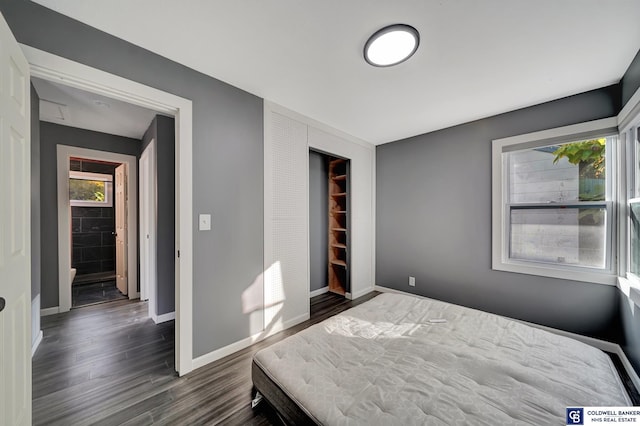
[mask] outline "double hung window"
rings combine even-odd
[[[613,282],[615,271],[615,200],[614,181],[617,134],[612,121],[607,119],[584,124],[493,141],[493,269],[594,282]]]

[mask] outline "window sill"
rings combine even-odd
[[[113,207],[113,203],[111,202],[101,202],[87,201],[75,200],[71,200],[70,202],[70,206],[73,207],[92,207],[109,208]]]
[[[634,302],[636,306],[640,307],[640,282],[633,279],[629,279],[624,277],[618,277],[617,286],[622,293],[626,295],[628,299]]]
[[[526,262],[514,262],[494,261],[491,269],[502,271],[554,278],[606,285],[617,285],[618,281],[618,276],[605,271],[601,272],[594,272],[577,269],[557,268],[551,265],[537,264],[533,264]]]

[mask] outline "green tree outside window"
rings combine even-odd
[[[69,179],[70,196],[70,200],[81,201],[88,201],[105,202],[105,182],[103,181],[78,179]]]
[[[605,192],[606,188],[605,179],[605,158],[606,138],[600,138],[569,143],[560,146],[553,152],[554,158],[554,164],[563,158],[567,158],[570,164],[579,165],[579,201],[601,201],[605,200]]]

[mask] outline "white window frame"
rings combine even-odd
[[[113,207],[113,176],[108,174],[74,171],[69,171],[69,179],[84,180],[101,181],[105,182],[105,201],[76,200],[70,199],[70,206],[91,207]]]
[[[620,149],[621,153],[620,160],[619,197],[620,202],[619,225],[619,267],[618,288],[632,302],[640,308],[640,277],[630,273],[630,230],[629,201],[636,197],[633,184],[636,180],[634,161],[634,154],[627,155],[628,147],[627,138],[634,127],[640,127],[640,89],[638,89],[628,101],[617,116],[620,138]]]
[[[621,145],[624,150],[624,164],[626,168],[625,178],[621,179],[621,185],[626,185],[621,192],[621,197],[624,203],[620,216],[621,224],[625,225],[620,227],[621,238],[622,242],[620,251],[624,253],[623,259],[625,261],[621,263],[621,271],[625,271],[624,277],[628,280],[635,291],[636,303],[640,304],[640,276],[630,271],[632,263],[631,258],[632,253],[631,246],[631,205],[640,202],[640,171],[636,166],[640,160],[640,113],[623,129],[620,132]]]
[[[616,166],[618,155],[616,144],[607,147],[608,160],[607,164],[607,201],[597,204],[607,204],[607,256],[605,269],[600,269],[568,265],[556,265],[509,258],[509,211],[506,207],[508,202],[508,182],[506,166],[502,153],[509,151],[570,142],[618,134],[617,117],[611,117],[594,121],[500,139],[492,140],[492,269],[496,270],[610,285],[616,285],[618,265],[616,260],[617,246],[617,228],[618,218],[616,210],[617,191],[616,187],[617,173]]]

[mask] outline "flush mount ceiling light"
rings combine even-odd
[[[379,67],[387,67],[399,64],[410,58],[416,51],[419,45],[419,33],[414,27],[403,24],[395,24],[380,29],[369,38],[364,47],[364,58],[371,65]]]

